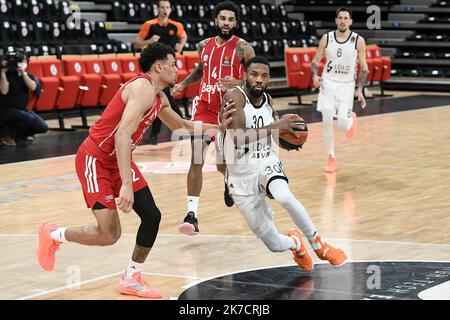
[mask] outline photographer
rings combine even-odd
[[[47,133],[48,127],[44,120],[33,111],[27,109],[27,105],[29,100],[29,92],[31,91],[38,97],[40,94],[41,88],[38,79],[26,71],[28,64],[28,60],[26,55],[21,49],[14,52],[10,52],[6,53],[1,62],[0,83],[0,134],[3,139],[3,145],[14,146],[17,141],[26,141],[30,142],[34,140],[34,135],[38,133]]]

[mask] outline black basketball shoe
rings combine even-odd
[[[198,223],[198,219],[195,216],[194,212],[190,211],[185,218],[183,222],[179,227],[179,232],[188,235],[194,235],[198,233],[199,233]]]
[[[230,195],[229,193],[229,189],[226,183],[225,184],[224,197],[224,201],[227,207],[232,207],[234,205],[234,201]]]

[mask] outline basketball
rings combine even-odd
[[[279,143],[280,147],[286,150],[297,150],[303,146],[307,139],[308,135],[308,130],[306,122],[302,119],[295,123],[300,126],[300,129],[294,129],[300,137],[297,137],[289,132],[279,132]],[[281,117],[282,119],[292,114],[286,114]]]

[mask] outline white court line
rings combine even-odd
[[[35,298],[40,296],[49,294],[76,287],[94,282],[108,278],[119,275],[124,272],[122,271],[98,277],[88,280],[61,287],[56,288],[48,290],[41,290],[41,292],[26,296],[17,298],[14,300],[26,300]]]
[[[70,154],[72,155],[59,156],[46,158],[30,160],[17,162],[2,164],[1,163],[0,168],[2,167],[9,166],[21,165],[31,163],[33,163],[45,161],[52,159],[61,158],[66,158],[73,157],[76,155],[74,154]]]
[[[422,243],[403,241],[378,240],[366,239],[356,239],[334,238],[328,238],[327,236],[326,240],[333,241],[361,242],[368,242],[390,244],[410,245],[425,246],[433,246],[450,247],[450,244],[440,244],[426,243]],[[212,235],[214,234],[203,235],[197,234],[192,238],[203,238],[214,237],[218,238],[222,237],[227,238],[257,238],[253,235]],[[37,234],[1,234],[0,232],[0,237],[37,237]],[[157,236],[178,237],[188,237],[183,234],[170,234],[162,233]],[[129,237],[135,237],[136,234],[125,233],[127,234],[122,234],[122,236]]]

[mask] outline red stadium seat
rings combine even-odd
[[[177,82],[178,83],[184,80],[188,75],[189,74],[187,68],[185,56],[177,54],[176,57],[176,63],[178,71],[178,75]],[[180,99],[182,99],[184,96],[184,91],[178,95],[173,97],[175,100]]]
[[[199,58],[199,53],[196,51],[186,51],[184,53],[188,74],[190,74],[197,66],[199,62],[200,56]],[[187,98],[191,98],[195,97],[198,93],[200,84],[200,82],[191,85],[186,88],[184,93],[184,97]]]
[[[385,81],[389,79],[391,74],[391,71],[392,61],[391,57],[382,57],[382,63],[383,69],[381,81]]]
[[[30,60],[29,63],[28,70],[35,76],[39,79],[41,86],[41,93],[39,98],[35,97],[32,93],[32,99],[27,107],[31,107],[37,111],[44,111],[54,109],[55,105],[58,94],[59,83],[59,79],[52,77],[44,77],[42,67],[42,61],[38,60]]]
[[[120,58],[118,57],[108,57],[103,59],[106,74],[118,74],[121,76],[122,84],[123,84],[135,77],[136,77],[137,73],[135,72],[124,72],[122,68],[122,62]]]
[[[90,107],[97,106],[99,98],[99,92],[101,84],[101,76],[94,74],[86,74],[86,67],[85,62],[82,58],[74,57],[64,58],[62,59],[66,75],[76,76],[80,78],[80,85],[77,98],[77,104],[83,107]]]
[[[96,74],[100,76],[102,80],[100,90],[99,105],[107,105],[116,93],[120,87],[122,80],[120,74],[106,74],[104,67],[103,60],[99,58],[86,58],[86,63],[87,73],[92,74]]]
[[[50,60],[42,60],[43,75],[46,77],[56,77],[59,81],[59,92],[56,101],[55,105],[56,109],[70,109],[75,106],[79,88],[80,80],[77,76],[65,76],[62,71],[61,61],[56,59],[52,59]]]
[[[310,80],[305,75],[301,61],[300,55],[302,54],[301,49],[297,48],[285,48],[285,68],[287,77],[288,85],[289,87],[299,89],[304,89],[309,88]]]
[[[371,81],[379,82],[382,78],[382,74],[383,70],[382,65],[381,52],[377,49],[379,49],[379,47],[375,45],[370,45],[372,46],[368,46],[368,49],[371,53],[372,58],[373,62],[373,73]]]
[[[138,57],[127,54],[125,55],[119,55],[120,58],[122,62],[122,69],[124,73],[135,73],[136,75],[140,73],[141,72],[138,61]]]
[[[313,86],[312,75],[311,64],[316,54],[317,49],[315,48],[304,48],[303,50],[302,48],[302,53],[300,56],[301,61],[303,69],[305,73],[305,78],[309,79],[309,83],[308,88],[312,88]],[[320,62],[318,66],[318,74],[320,77],[323,71],[323,67],[324,63]]]

